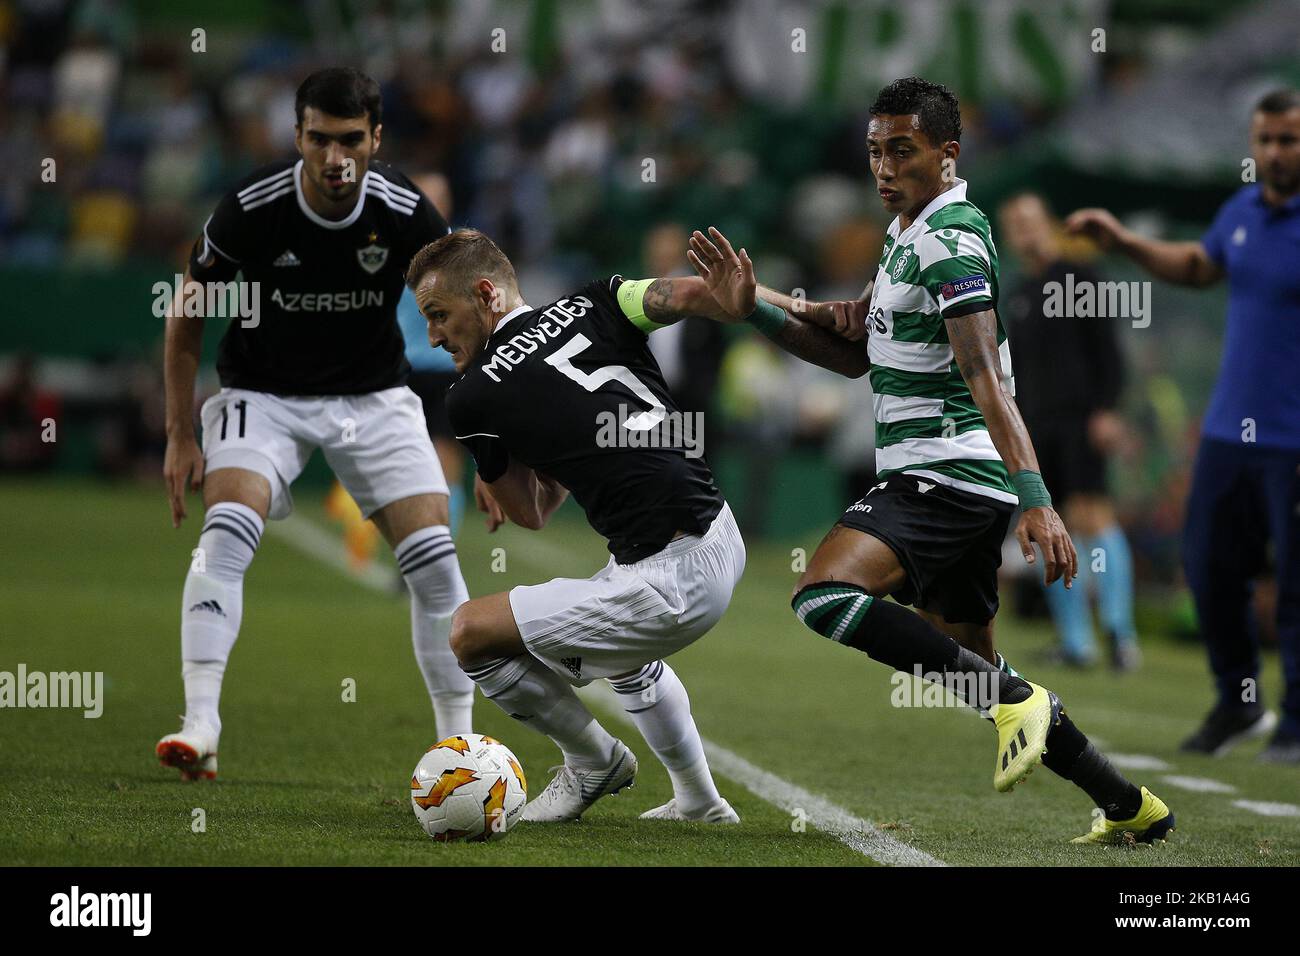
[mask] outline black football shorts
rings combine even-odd
[[[1001,548],[1015,506],[983,495],[957,490],[913,475],[897,473],[871,487],[867,495],[848,508],[838,523],[880,539],[896,553],[908,579],[892,596],[899,602],[941,615],[950,623],[986,624],[998,611],[997,570],[1001,563]]]
[[[1063,504],[1075,494],[1107,495],[1106,457],[1094,448],[1088,434],[1087,419],[1079,416],[1070,416],[1034,424],[1030,431],[1042,478],[1054,500]]]

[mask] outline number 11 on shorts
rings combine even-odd
[[[242,399],[233,405],[239,412],[238,438],[245,438],[246,415],[247,401]],[[224,441],[227,437],[228,419],[229,404],[222,406],[222,415],[220,439]]]

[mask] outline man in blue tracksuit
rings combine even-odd
[[[1300,92],[1284,88],[1264,96],[1251,115],[1250,138],[1258,180],[1232,195],[1199,242],[1165,242],[1136,237],[1104,209],[1079,210],[1066,221],[1068,229],[1088,233],[1124,253],[1160,280],[1204,287],[1228,277],[1229,301],[1221,371],[1204,420],[1189,502],[1183,548],[1186,577],[1194,595],[1219,698],[1201,728],[1183,743],[1184,750],[1221,755],[1238,741],[1277,729],[1260,759],[1300,765]],[[1251,581],[1262,569],[1271,542],[1277,578],[1277,624],[1285,684],[1281,721],[1264,707],[1258,690],[1259,648],[1250,606]]]

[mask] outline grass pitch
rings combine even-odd
[[[271,526],[246,580],[243,628],[226,677],[220,780],[184,786],[152,758],[155,739],[180,725],[178,614],[181,584],[198,531],[197,500],[182,531],[171,530],[162,491],[84,482],[5,480],[0,486],[6,521],[0,567],[0,670],[104,671],[106,704],[99,720],[68,710],[0,709],[0,863],[57,865],[177,864],[636,865],[873,865],[873,859],[720,775],[719,786],[745,820],[736,828],[666,825],[636,818],[672,795],[666,775],[634,730],[610,717],[605,723],[637,752],[642,769],[635,788],[601,802],[577,825],[520,825],[502,842],[485,845],[434,845],[413,821],[407,790],[410,772],[435,735],[430,706],[411,653],[406,595],[368,589],[296,548]],[[1081,674],[1034,664],[1034,653],[1051,642],[1046,627],[1000,619],[999,646],[1022,671],[1061,694],[1076,722],[1110,752],[1156,758],[1169,768],[1128,772],[1166,799],[1179,819],[1174,840],[1157,850],[1106,850],[1068,845],[1091,822],[1089,798],[1042,768],[1008,796],[991,788],[995,739],[987,724],[961,708],[894,708],[887,669],[801,629],[789,609],[792,547],[815,548],[818,532],[806,539],[751,547],[746,576],[720,626],[672,661],[689,689],[701,734],[744,760],[878,825],[886,836],[954,865],[1297,865],[1300,861],[1300,816],[1263,816],[1234,805],[1236,799],[1288,805],[1300,795],[1300,770],[1258,765],[1253,745],[1220,760],[1180,755],[1175,747],[1211,704],[1206,665],[1198,650],[1147,636],[1144,668],[1135,675]],[[481,594],[558,575],[588,576],[605,562],[603,543],[569,510],[540,535],[510,528],[489,537],[472,514],[457,539],[470,593]],[[549,741],[478,699],[475,728],[504,740],[519,756],[535,791],[560,757]],[[1272,702],[1280,689],[1275,658],[1269,658],[1262,686]],[[1188,789],[1207,780],[1229,785],[1232,793]],[[356,702],[342,701],[344,679],[356,680]],[[317,501],[302,494],[299,511],[318,515]],[[206,814],[206,832],[191,830],[196,807]]]

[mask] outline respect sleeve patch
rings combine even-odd
[[[981,274],[975,274],[943,283],[939,290],[943,304],[973,293],[980,294],[987,294],[987,281],[985,276]]]

